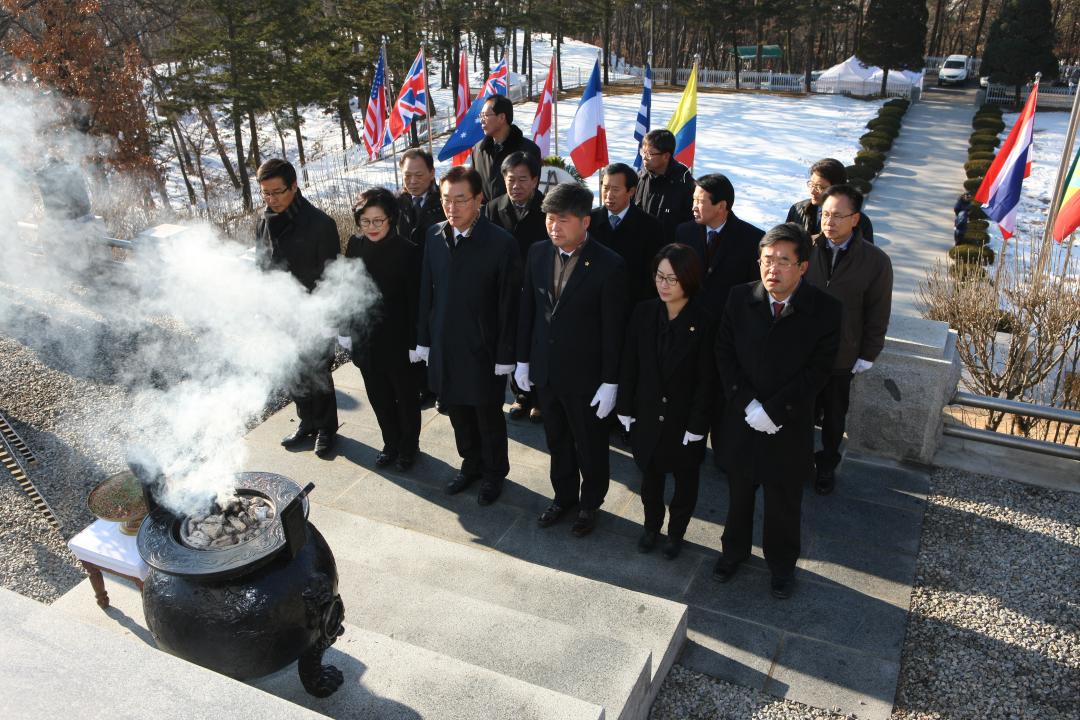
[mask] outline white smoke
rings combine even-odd
[[[96,150],[78,131],[56,132],[59,106],[40,93],[0,86],[0,178],[7,200],[0,205],[0,277],[18,291],[0,294],[0,331],[32,347],[48,348],[68,372],[111,380],[127,389],[131,406],[120,409],[112,431],[120,434],[119,444],[164,471],[165,483],[159,499],[176,513],[191,513],[232,492],[234,474],[247,468],[243,435],[273,394],[296,380],[300,357],[323,348],[374,301],[377,292],[360,262],[341,258],[327,267],[323,282],[310,294],[289,273],[259,271],[236,242],[220,239],[209,225],[192,225],[184,231],[135,249],[122,266],[110,261],[97,223],[57,218],[40,223],[39,233],[18,230],[20,220],[41,220],[41,205],[32,174],[50,152],[62,147],[66,161],[76,166]]]

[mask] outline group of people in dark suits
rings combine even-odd
[[[852,376],[870,368],[883,347],[890,309],[892,271],[885,253],[872,245],[859,191],[844,183],[843,166],[828,158],[810,168],[810,199],[792,205],[788,221],[765,232],[735,216],[733,184],[721,173],[694,177],[673,158],[674,138],[667,130],[651,131],[642,145],[643,171],[616,162],[601,171],[601,207],[587,188],[570,182],[539,192],[540,158],[515,135],[511,112],[494,98],[485,105],[487,137],[474,149],[474,168],[454,167],[436,182],[431,155],[415,148],[404,153],[405,190],[397,197],[384,188],[364,191],[353,210],[359,233],[350,238],[345,255],[364,262],[381,296],[374,314],[352,324],[347,337],[384,437],[376,465],[408,470],[417,456],[423,379],[452,423],[461,465],[445,489],[453,495],[478,482],[480,506],[496,502],[509,472],[506,419],[502,408],[508,382],[513,396],[509,417],[544,423],[554,497],[536,521],[546,528],[571,515],[573,534],[582,538],[595,528],[610,480],[609,445],[612,428],[622,431],[640,471],[645,521],[637,548],[646,553],[659,546],[667,515],[666,558],[678,557],[697,502],[700,468],[710,433],[715,460],[728,476],[730,506],[714,577],[726,582],[749,555],[757,486],[764,494],[763,544],[775,598],[790,597],[799,546],[802,486],[810,477],[821,494],[832,492]],[[292,213],[273,195],[276,187],[263,187],[269,208],[258,235],[276,258],[290,252],[287,237],[266,226],[272,218]],[[298,402],[301,424],[290,442],[337,427],[332,416],[309,422]],[[304,389],[333,389],[327,366],[313,362]],[[814,453],[814,423],[821,425],[823,449]],[[675,484],[669,508],[664,503],[666,476]]]

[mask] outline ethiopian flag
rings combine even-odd
[[[1054,240],[1060,243],[1080,225],[1080,178],[1077,174],[1077,165],[1080,158],[1080,148],[1072,162],[1053,227],[1052,234]]]
[[[697,99],[696,82],[698,65],[695,61],[688,81],[675,112],[668,125],[668,129],[675,135],[676,140],[675,159],[689,168],[693,168],[696,142],[696,111]]]

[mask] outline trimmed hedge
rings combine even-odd
[[[976,139],[969,142],[969,154],[973,152],[987,152],[996,153],[997,145],[982,139]]]
[[[972,126],[976,131],[980,131],[984,130],[999,133],[1003,131],[1005,127],[1005,122],[999,119],[987,116],[973,118],[972,122]]]
[[[955,262],[959,264],[968,264],[986,266],[993,263],[995,256],[993,250],[988,247],[968,244],[956,245],[948,251],[948,256]]]
[[[872,189],[872,183],[866,180],[859,178],[849,178],[849,184],[851,185],[865,196],[870,193]]]
[[[969,228],[965,231],[959,244],[968,244],[982,246],[987,245],[990,239],[988,233],[985,229]]]
[[[877,116],[872,118],[866,123],[866,127],[871,130],[875,130],[881,128],[888,128],[898,132],[901,125],[900,118],[893,116]]]
[[[910,101],[905,98],[894,98],[889,100],[884,103],[883,107],[901,107],[906,111],[910,105]]]
[[[871,181],[878,172],[868,165],[857,164],[855,165],[847,166],[845,169],[849,182],[853,179],[857,178],[862,180]]]
[[[976,111],[976,115],[993,115],[999,117],[999,118],[1003,116],[1003,109],[994,104],[987,103],[980,106],[980,108]]]
[[[884,160],[874,156],[858,154],[855,159],[855,165],[857,166],[870,168],[875,174],[879,173],[883,168],[884,164]]]
[[[968,192],[975,193],[978,189],[982,183],[983,177],[977,177],[975,178],[970,178],[964,181],[963,185],[964,189]]]
[[[883,152],[889,150],[892,145],[892,141],[886,138],[878,137],[864,137],[865,138],[860,138],[860,143],[863,148],[870,150]]]
[[[970,161],[964,164],[964,168],[968,178],[981,177],[985,175],[991,165],[991,161]]]
[[[996,155],[996,152],[992,151],[976,150],[969,150],[968,156],[969,162],[980,161],[985,161],[992,162]]]
[[[887,157],[884,152],[862,149],[856,153],[856,163],[860,157],[861,158],[865,157],[880,161],[884,163]]]
[[[879,117],[893,116],[899,119],[905,114],[906,109],[898,106],[883,105],[878,112]]]
[[[971,215],[969,213],[969,218],[967,226],[968,231],[976,230],[986,232],[989,226],[989,221],[983,218],[977,219],[971,219]]]
[[[988,219],[981,207],[978,203],[973,202],[968,211],[969,222],[980,221],[987,221]]]
[[[977,142],[981,142],[992,143],[996,147],[1000,144],[1001,140],[998,133],[990,130],[977,130],[969,137],[969,144]]]

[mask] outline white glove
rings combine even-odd
[[[688,431],[686,431],[683,438],[682,443],[685,446],[692,442],[702,441],[705,435],[694,434]]]
[[[494,374],[497,376],[507,376],[511,374],[515,371],[515,364],[496,364],[495,367]]]
[[[775,425],[764,410],[760,402],[755,399],[745,407],[746,414],[745,421],[755,430],[769,434],[775,434],[780,428],[780,426]]]
[[[629,416],[621,415],[617,415],[617,418],[621,425],[625,428],[626,432],[630,432],[630,426],[637,420]]]
[[[417,363],[421,362],[428,363],[430,348],[423,346],[417,346],[414,350],[410,351],[410,363]]]
[[[852,374],[860,374],[869,370],[873,367],[874,363],[870,361],[859,358],[855,362],[852,369]]]
[[[530,391],[532,388],[532,384],[529,375],[529,363],[522,363],[520,362],[516,364],[516,368],[514,371],[514,381],[520,389],[526,392]]]
[[[352,344],[351,337],[347,336],[337,336],[337,343],[346,351],[352,351]]]
[[[616,400],[617,388],[617,384],[602,383],[599,387],[590,403],[590,407],[597,407],[596,416],[600,419],[607,417],[614,408]]]

